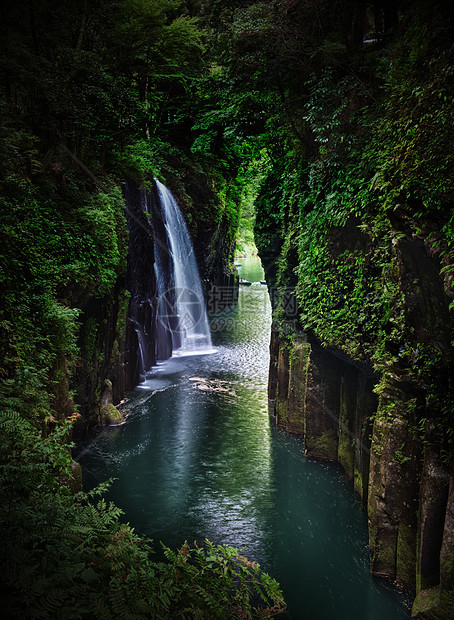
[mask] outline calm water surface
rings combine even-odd
[[[95,439],[78,446],[78,457],[83,467],[86,488],[111,477],[116,477],[109,496],[126,512],[126,519],[139,531],[172,547],[180,546],[185,540],[202,542],[206,537],[216,543],[236,546],[279,580],[284,592],[290,618],[316,620],[391,620],[411,617],[403,598],[370,576],[367,543],[367,524],[363,507],[336,466],[310,461],[303,456],[302,440],[277,429],[269,415],[266,386],[269,358],[268,350],[271,314],[266,287],[258,283],[264,276],[258,259],[241,259],[240,276],[255,283],[249,287],[241,287],[238,308],[223,311],[210,321],[216,353],[209,355],[174,358],[152,369],[146,382],[136,389],[126,406],[129,412],[126,424],[102,432]]]

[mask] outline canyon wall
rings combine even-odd
[[[169,254],[166,243],[166,235],[156,185],[151,181],[145,189],[132,180],[126,180],[123,190],[125,216],[122,224],[127,232],[128,240],[124,250],[127,266],[126,273],[119,274],[114,286],[106,296],[96,296],[92,291],[82,293],[75,302],[81,309],[79,343],[81,353],[75,379],[76,399],[82,416],[81,428],[121,422],[122,415],[116,406],[136,385],[145,379],[144,371],[156,364],[157,359],[164,360],[171,355],[172,349],[170,332],[163,327],[157,319],[158,290],[156,260],[163,272],[168,272]],[[218,309],[235,301],[238,290],[237,277],[231,268],[232,250],[232,228],[228,218],[220,216],[210,229],[192,227],[194,246],[208,308]],[[192,200],[215,200],[215,195],[196,195]]]
[[[445,284],[437,255],[419,239],[406,235],[393,244],[394,260],[393,279],[404,302],[400,319],[408,338],[404,341],[388,340],[386,345],[392,353],[381,367],[365,359],[359,360],[317,338],[312,330],[301,330],[300,311],[282,315],[282,297],[289,294],[289,289],[274,288],[272,296],[278,321],[274,321],[270,349],[269,398],[273,400],[276,423],[289,431],[303,434],[306,455],[310,458],[328,459],[339,462],[366,506],[369,522],[371,572],[400,584],[417,594],[412,613],[416,618],[449,618],[453,608],[453,480],[449,390],[451,367],[450,343],[452,335]],[[431,362],[438,380],[416,368],[416,357],[430,349],[438,353]],[[269,283],[276,282],[272,270],[268,269]],[[399,319],[391,314],[387,319],[390,325]],[[412,356],[405,355],[404,347],[412,347]],[[343,243],[352,232],[345,231]],[[371,251],[364,246],[363,253]]]

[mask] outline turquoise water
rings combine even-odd
[[[389,620],[410,618],[402,596],[369,575],[366,512],[337,466],[311,461],[304,457],[301,439],[277,429],[269,412],[266,387],[269,358],[268,350],[271,313],[266,287],[258,283],[264,276],[258,259],[241,259],[240,276],[255,283],[248,287],[241,287],[238,308],[225,310],[210,320],[215,354],[171,359],[152,369],[146,382],[137,388],[126,405],[129,413],[126,424],[103,432],[94,439],[78,446],[79,459],[84,469],[85,485],[89,487],[110,477],[117,477],[109,496],[126,512],[126,519],[140,532],[175,548],[187,541],[210,539],[216,543],[236,546],[280,581],[287,601],[289,618],[319,620]]]

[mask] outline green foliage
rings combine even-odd
[[[276,581],[260,570],[260,566],[239,554],[237,549],[222,545],[216,546],[206,539],[204,547],[200,548],[196,543],[193,549],[186,542],[176,553],[164,546],[164,554],[172,569],[172,576],[176,583],[183,578],[187,583],[181,583],[176,592],[176,603],[170,613],[175,613],[180,604],[189,615],[200,606],[206,615],[200,617],[226,618],[237,617],[251,618],[255,617],[260,618],[272,617],[284,610],[283,598]],[[252,600],[254,594],[266,607],[253,608]],[[190,589],[186,586],[192,584]]]
[[[256,216],[255,209],[255,205],[261,184],[268,171],[270,164],[266,151],[262,150],[258,155],[258,157],[247,164],[240,172],[236,180],[236,184],[241,191],[238,201],[239,203],[240,216],[236,241],[236,248],[235,252],[237,256],[253,256],[257,254],[257,248],[255,244],[254,231]]]
[[[111,292],[126,268],[126,235],[121,192],[114,186],[108,193],[87,191],[81,181],[68,174],[65,188],[59,188],[55,180],[43,179],[32,184],[23,181],[16,175],[14,184],[12,174],[0,183],[5,209],[0,225],[1,261],[0,280],[3,292],[0,319],[3,325],[2,340],[5,344],[1,361],[1,376],[15,381],[19,390],[23,369],[28,367],[33,376],[39,376],[49,405],[55,407],[53,394],[67,390],[67,385],[74,370],[78,354],[77,341],[80,311],[75,304],[80,295],[102,298]],[[55,411],[58,416],[64,415],[61,411]]]
[[[288,287],[294,268],[299,276],[297,289],[304,326],[315,331],[321,340],[358,358],[371,359],[376,363],[383,362],[384,343],[405,338],[404,303],[399,292],[397,256],[393,247],[409,228],[430,240],[429,213],[445,233],[431,231],[445,265],[443,273],[450,274],[452,209],[444,206],[453,203],[448,180],[452,143],[451,126],[442,120],[449,117],[452,98],[446,97],[447,77],[452,70],[451,49],[445,43],[450,24],[443,24],[437,14],[437,29],[426,33],[425,50],[431,49],[436,41],[442,51],[443,62],[436,53],[408,55],[404,48],[419,49],[421,29],[416,17],[403,37],[382,54],[382,61],[375,55],[366,58],[364,51],[350,57],[347,71],[337,63],[319,68],[306,79],[306,98],[301,103],[304,117],[316,146],[315,156],[309,157],[294,150],[286,150],[291,162],[276,164],[258,200],[260,218],[256,230],[259,249],[264,253],[277,232],[281,238],[281,255],[277,262],[277,283]],[[386,79],[381,100],[373,82],[366,83],[362,76],[364,69],[370,70],[369,58],[377,62],[375,79]],[[299,248],[297,261],[289,251],[296,239]],[[417,83],[421,106],[411,98]],[[409,126],[418,126],[409,142]],[[393,60],[391,68],[385,69],[390,56]]]
[[[403,465],[408,462],[412,460],[412,457],[404,454],[405,443],[403,443],[395,452],[394,460],[401,465]]]
[[[10,618],[22,617],[109,618],[120,616],[142,618],[234,618],[258,618],[271,617],[284,609],[282,595],[276,582],[232,548],[215,546],[207,541],[205,548],[190,549],[186,543],[177,553],[165,548],[166,561],[151,561],[151,541],[139,537],[130,526],[121,522],[121,510],[99,497],[108,485],[103,485],[88,493],[80,492],[74,495],[60,482],[71,475],[71,459],[67,444],[72,420],[56,423],[53,432],[45,438],[30,422],[8,407],[8,397],[2,392],[0,399],[3,413],[0,414],[0,491],[1,495],[0,522],[4,536],[1,553],[2,565],[1,588],[4,613]],[[263,606],[255,610],[251,603],[254,592],[260,597]]]
[[[127,240],[121,182],[126,175],[147,186],[153,175],[164,179],[179,198],[196,239],[209,255],[219,253],[219,243],[225,244],[223,261],[232,253],[242,200],[250,210],[259,172],[251,165],[259,153],[248,126],[237,117],[253,102],[254,116],[262,122],[260,91],[226,105],[230,94],[207,49],[216,37],[194,13],[203,11],[199,4],[174,0],[104,0],[79,4],[35,0],[24,7],[11,2],[2,14],[0,71],[1,93],[0,151],[3,163],[0,178],[3,211],[0,225],[1,253],[0,364],[0,525],[6,541],[2,548],[2,599],[7,617],[133,618],[250,618],[276,615],[285,607],[277,583],[233,549],[206,543],[204,548],[184,546],[175,553],[165,548],[166,561],[151,561],[151,542],[140,538],[129,525],[122,523],[120,510],[100,497],[105,485],[90,493],[70,492],[76,485],[70,453],[71,422],[77,417],[69,389],[81,368],[89,369],[91,382],[99,387],[100,367],[108,363],[102,340],[104,316],[90,315],[92,307],[105,310],[110,298],[122,295],[126,270]],[[125,324],[128,299],[123,297],[117,319],[112,355],[119,356],[119,339]]]
[[[406,411],[409,419],[430,419],[446,430],[452,426],[453,415],[452,398],[452,317],[447,312],[454,307],[453,264],[452,124],[447,120],[452,117],[453,24],[445,1],[433,9],[420,2],[411,7],[399,6],[400,27],[380,45],[356,47],[344,39],[346,32],[354,33],[361,10],[358,3],[336,23],[320,9],[319,24],[324,30],[324,41],[313,31],[314,48],[310,62],[294,53],[287,69],[282,63],[283,47],[275,42],[273,53],[282,72],[275,79],[274,93],[281,102],[280,109],[268,106],[269,118],[260,143],[268,151],[271,164],[255,201],[257,212],[255,239],[270,282],[284,291],[274,308],[274,319],[286,326],[288,319],[285,300],[290,290],[296,290],[300,328],[311,332],[322,343],[374,368],[384,381],[403,381],[414,386],[423,402],[417,411]],[[270,28],[265,22],[259,27],[245,25],[243,43],[251,45],[261,28]],[[429,256],[440,265],[440,280],[435,286],[436,272],[430,272]],[[255,51],[256,79],[262,79],[264,70]],[[263,42],[263,63],[268,62],[269,42]],[[304,27],[296,20],[293,33]],[[274,87],[264,80],[263,84],[272,92]],[[453,450],[443,443],[445,454]],[[333,16],[340,7],[334,2]]]

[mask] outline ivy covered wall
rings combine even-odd
[[[454,434],[453,379],[454,219],[453,168],[453,26],[447,3],[414,3],[410,6],[395,3],[396,21],[372,42],[353,42],[346,31],[327,30],[320,62],[300,68],[301,83],[287,88],[292,130],[267,143],[272,163],[257,199],[256,241],[271,285],[281,292],[273,295],[275,327],[271,348],[270,391],[279,425],[304,434],[307,455],[340,461],[368,508],[372,572],[401,582],[418,593],[413,612],[421,618],[449,618],[452,607],[452,501]],[[368,13],[362,29],[375,30],[377,13]],[[383,21],[386,3],[374,3]]]

